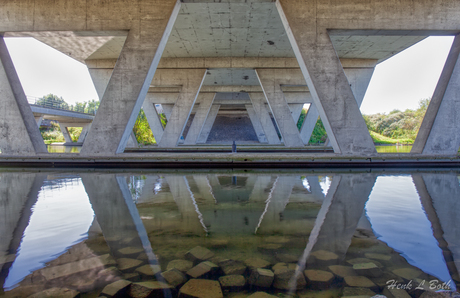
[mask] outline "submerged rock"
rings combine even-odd
[[[219,282],[211,280],[201,279],[191,279],[185,284],[180,288],[179,294],[179,298],[223,298],[223,294]]]
[[[190,260],[191,261],[195,264],[200,262],[205,261],[213,257],[214,253],[208,249],[200,246],[196,246],[185,254],[186,259]]]
[[[274,278],[274,274],[271,270],[267,269],[257,268],[257,269],[253,270],[248,280],[249,284],[254,286],[268,288],[272,285]]]
[[[166,271],[161,274],[166,281],[167,282],[174,287],[176,287],[181,284],[185,283],[187,280],[187,278],[184,273],[176,269],[171,269]]]
[[[66,288],[51,288],[28,296],[28,298],[38,298],[53,297],[68,298],[72,298],[77,297],[80,293],[74,290],[73,290]]]
[[[186,272],[192,268],[193,268],[193,262],[187,260],[179,259],[177,260],[173,260],[169,262],[166,269],[168,270],[172,269],[176,269],[182,272]]]
[[[267,293],[263,292],[257,292],[247,297],[248,298],[278,298],[278,296],[271,295]]]
[[[149,282],[145,282],[133,283],[128,291],[128,293],[131,297],[135,298],[156,297],[163,297],[164,290],[169,291],[173,288],[171,286],[165,283],[157,281],[147,281]]]
[[[346,286],[353,287],[369,288],[373,290],[378,290],[378,286],[368,278],[363,276],[348,276],[344,278],[344,279]]]
[[[327,271],[319,270],[305,270],[304,273],[308,284],[310,288],[320,290],[329,288],[333,282],[334,276],[333,274]]]
[[[274,270],[274,278],[273,287],[277,289],[284,290],[288,290],[291,288],[290,287],[289,283],[296,273],[296,271],[292,269],[286,268],[281,268]],[[299,273],[296,280],[296,289],[298,290],[302,289],[306,287],[306,281],[304,276],[300,271]]]
[[[230,291],[241,291],[244,287],[246,283],[246,281],[243,275],[227,275],[219,278],[219,282],[222,288],[222,289]]]
[[[145,276],[151,277],[160,272],[161,272],[161,269],[159,265],[152,265],[148,264],[137,268],[135,271]]]
[[[101,295],[103,295],[107,297],[125,297],[132,282],[127,280],[119,280],[104,287],[104,288],[101,293]]]
[[[343,297],[348,296],[366,296],[371,297],[375,295],[376,295],[376,293],[368,288],[358,287],[345,287],[343,290]]]
[[[220,265],[225,275],[243,275],[247,268],[242,262],[231,260],[230,261],[222,263]]]
[[[216,274],[219,269],[219,266],[209,261],[204,261],[206,262],[202,262],[189,270],[185,273],[188,275],[192,278],[203,278],[208,277],[214,274]]]
[[[361,263],[355,264],[353,265],[353,269],[357,274],[369,277],[379,277],[383,275],[382,271],[376,264],[372,262],[367,262],[369,263]]]
[[[127,271],[130,272],[135,270],[133,269],[143,263],[141,260],[126,258],[119,258],[121,259],[117,259],[118,267],[119,270],[123,271]]]
[[[267,268],[270,266],[270,262],[260,258],[249,258],[244,261],[244,263],[251,271],[256,269],[259,268]]]
[[[394,289],[386,287],[385,287],[383,291],[383,295],[384,295],[388,298],[411,298],[411,297],[405,290],[401,289]]]
[[[312,252],[308,261],[310,263],[312,262],[324,265],[328,265],[337,263],[339,258],[337,254],[324,250],[317,250],[319,251]]]
[[[343,278],[347,276],[355,276],[357,275],[355,271],[354,271],[352,267],[339,265],[332,265],[327,268],[337,277]]]

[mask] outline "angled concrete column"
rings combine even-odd
[[[92,68],[88,67],[88,70],[97,93],[100,101],[102,99],[105,91],[107,87],[113,72],[113,66],[108,64],[107,68]]]
[[[377,154],[374,145],[361,114],[359,108],[344,72],[340,61],[328,35],[327,28],[318,23],[316,7],[311,5],[307,2],[282,0],[277,0],[276,6],[304,77],[328,134],[335,153],[351,155],[370,154]]]
[[[200,103],[198,107],[196,112],[189,130],[185,139],[184,144],[188,145],[192,145],[197,143],[198,138],[202,131],[205,122],[207,118],[213,102],[214,101],[215,93],[201,93],[197,96]]]
[[[82,128],[82,130],[80,135],[78,139],[78,143],[83,143],[85,141],[87,134],[89,131],[91,127],[91,123],[89,123],[85,125]]]
[[[460,145],[460,98],[458,95],[460,92],[460,35],[456,35],[443,70],[420,128],[416,139],[412,148],[411,153],[415,153],[443,155],[457,155]]]
[[[288,104],[292,116],[294,121],[296,124],[297,126],[297,123],[300,117],[303,107],[304,104]]]
[[[254,185],[254,187],[249,198],[250,203],[251,202],[263,202],[267,200],[268,194],[265,193],[265,189],[268,187],[272,180],[272,176],[261,175],[257,175],[257,179]]]
[[[70,144],[72,143],[72,139],[69,132],[67,127],[69,127],[68,124],[63,123],[59,122],[59,126],[62,134],[63,134],[65,141],[66,144]]]
[[[147,261],[151,265],[153,272],[159,272],[154,276],[162,281],[161,269],[157,258],[152,249],[149,238],[134,202],[125,177],[112,174],[81,174],[82,181],[103,234],[111,251],[111,254],[117,258],[121,258],[126,257],[119,250],[129,247],[138,249],[147,256]],[[115,239],[121,239],[118,241],[112,241]],[[129,242],[125,241],[127,239],[131,239]]]
[[[81,151],[80,155],[112,155],[123,152],[155,73],[158,64],[180,8],[180,1],[168,0],[162,6],[158,5],[154,15],[142,22],[134,22],[130,30],[101,101],[99,109],[89,133]]]
[[[134,133],[134,131],[131,131],[131,133],[126,146],[128,148],[135,148],[139,147],[139,145],[137,141],[137,139]]]
[[[199,190],[199,194],[200,194],[203,201],[207,203],[217,204],[215,203],[217,203],[213,193],[212,192],[212,188],[210,184],[209,180],[206,175],[193,175],[193,178]]]
[[[300,147],[304,146],[295,122],[291,114],[291,112],[281,89],[281,84],[305,85],[302,75],[297,69],[255,69],[264,93],[282,137],[285,147]]]
[[[458,249],[460,233],[459,229],[455,225],[456,217],[452,217],[458,210],[458,203],[445,201],[460,195],[460,191],[458,185],[458,179],[455,174],[413,174],[412,178],[421,202],[425,213],[432,226],[433,234],[437,241],[440,248],[442,249],[444,258],[449,272],[452,278],[460,283],[460,277],[459,273],[460,265],[460,249]],[[433,192],[433,197],[429,194]],[[446,206],[439,206],[441,204]]]
[[[31,173],[0,173],[0,209],[0,261],[0,284],[3,288],[4,283],[17,256],[18,250],[22,241],[24,232],[29,223],[32,213],[32,209],[37,200],[39,192],[47,175],[42,174]]]
[[[220,109],[220,105],[212,105],[205,122],[200,135],[199,136],[197,140],[197,145],[198,143],[205,144],[207,140],[218,113],[219,109]]]
[[[169,121],[170,118],[172,113],[173,107],[174,109],[174,104],[162,104],[162,107],[167,120]]]
[[[169,69],[162,69],[157,71],[157,73],[154,78],[152,84],[156,86],[160,86],[164,85],[169,86],[182,86],[180,92],[162,136],[161,141],[157,143],[159,147],[167,148],[170,147],[174,147],[177,145],[182,134],[194,104],[195,104],[200,89],[206,74],[206,69],[177,69],[173,70]]]
[[[2,35],[0,33],[0,149],[2,154],[23,155],[34,155],[38,153],[48,153],[47,149],[42,138],[36,122],[18,77],[12,61]]]
[[[266,106],[266,99],[264,93],[249,93],[250,99],[255,112],[262,125],[268,144],[282,144],[279,138],[268,111],[268,106]]]
[[[143,104],[143,109],[151,130],[157,144],[160,142],[163,134],[163,130],[164,130],[159,116],[157,111],[155,107],[155,103],[153,102],[153,98],[149,97],[150,98],[146,98]]]
[[[255,132],[256,132],[258,139],[260,143],[268,143],[261,123],[255,112],[254,107],[251,105],[245,105],[248,114],[252,124]]]
[[[44,116],[39,116],[41,117],[35,117],[35,121],[36,121],[38,127],[40,128],[42,122],[44,118]]]
[[[311,137],[313,131],[318,120],[319,114],[319,113],[317,109],[313,103],[312,103],[309,108],[308,110],[305,118],[300,131],[300,135],[305,145],[307,145]]]

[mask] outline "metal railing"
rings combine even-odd
[[[93,107],[89,108],[86,106],[76,106],[70,105],[64,102],[60,102],[52,99],[45,99],[31,96],[27,96],[28,103],[32,105],[35,105],[42,106],[46,108],[58,109],[63,110],[82,113],[94,115],[97,113],[97,107],[91,108]]]

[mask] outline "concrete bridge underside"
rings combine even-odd
[[[380,0],[364,3],[348,0],[337,3],[324,0],[264,0],[242,1],[176,0],[106,1],[102,3],[87,4],[66,0],[52,2],[21,0],[3,2],[0,11],[0,83],[0,146],[2,154],[21,156],[46,154],[46,150],[5,44],[2,37],[31,36],[87,65],[101,101],[100,107],[83,144],[80,156],[114,156],[124,152],[140,109],[144,110],[159,148],[164,148],[211,143],[214,123],[244,122],[252,135],[250,143],[301,149],[307,145],[318,116],[322,119],[335,154],[350,156],[370,156],[377,155],[359,108],[376,65],[430,35],[457,35],[460,31],[460,4],[454,0],[439,0],[426,2],[401,1],[397,3]],[[456,37],[412,152],[419,155],[456,155],[460,145],[460,99],[458,95],[460,68],[459,64],[460,38]],[[296,125],[304,104],[311,104],[303,125],[299,130]],[[160,103],[169,123],[163,128],[156,107]],[[233,136],[219,141],[232,141]]]

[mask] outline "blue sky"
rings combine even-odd
[[[383,62],[377,66],[360,110],[364,114],[387,113],[395,109],[403,110],[417,108],[418,102],[422,99],[431,97],[435,88],[454,37],[430,37]],[[5,38],[6,42],[26,94],[32,97],[39,97],[51,93],[61,96],[69,103],[81,102],[98,98],[87,69],[85,65],[31,38]]]

